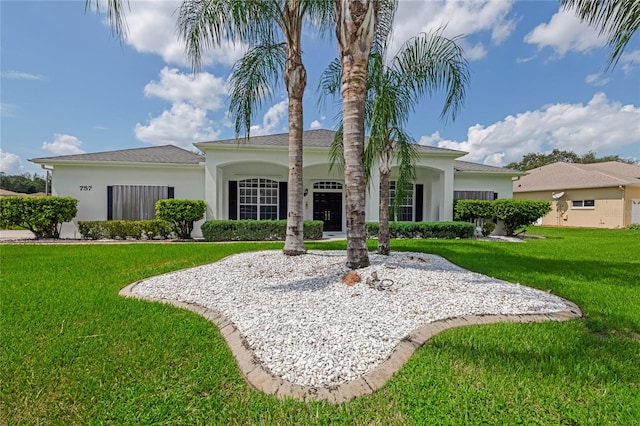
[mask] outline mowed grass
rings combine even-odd
[[[640,233],[626,230],[575,230],[536,228],[529,232],[547,237],[543,239],[529,239],[523,244],[457,240],[393,240],[392,249],[439,254],[463,267],[495,277],[547,290],[576,302],[584,311],[585,319],[556,323],[474,326],[446,331],[425,344],[387,384],[375,393],[338,406],[320,402],[284,401],[251,389],[243,379],[228,348],[214,325],[196,314],[163,304],[121,298],[117,292],[123,287],[142,278],[214,261],[240,251],[282,248],[280,243],[80,245],[1,245],[0,308],[0,424],[494,424],[639,424],[640,412]],[[306,244],[311,249],[344,249],[344,242]]]

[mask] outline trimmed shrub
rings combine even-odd
[[[503,220],[505,230],[507,235],[512,236],[519,228],[528,226],[532,224],[551,210],[551,202],[542,200],[501,199],[493,201],[493,203],[496,218]]]
[[[465,221],[469,222],[478,219],[489,219],[495,217],[493,201],[465,199],[463,200],[456,200],[454,203],[454,220],[459,221]]]
[[[150,240],[158,238],[165,239],[172,235],[171,223],[156,219],[155,220],[135,221],[116,220],[106,221],[79,221],[78,226],[81,236],[86,239],[129,239],[131,238],[139,240],[145,238]]]
[[[166,199],[162,200],[158,200],[155,205],[156,217],[172,224],[173,230],[179,239],[190,239],[193,228],[195,222],[204,218],[204,214],[206,210],[206,203],[201,200],[173,199]]]
[[[468,222],[453,221],[455,222],[389,222],[390,238],[438,238],[443,239],[466,238],[472,238],[474,231],[474,225]],[[375,222],[366,222],[367,237],[378,237],[379,223]]]
[[[16,196],[0,197],[0,222],[4,227],[13,226],[19,226],[30,230],[38,239],[43,238],[59,238],[62,223],[73,220],[77,213],[77,206],[78,200],[72,197],[48,196],[36,197]]]
[[[632,230],[640,231],[640,224],[636,223],[633,223],[629,225],[628,224],[627,229]]]
[[[204,223],[201,227],[202,233],[205,241],[280,241],[285,239],[286,233],[286,220],[212,220]],[[308,240],[315,239],[321,239],[322,235],[323,221],[304,221],[303,226],[303,230],[304,238]]]

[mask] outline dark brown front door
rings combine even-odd
[[[342,231],[342,193],[337,192],[315,192],[313,195],[313,216],[314,220],[320,220],[324,221],[323,231]]]

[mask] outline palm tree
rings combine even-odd
[[[392,211],[398,209],[415,178],[414,164],[416,155],[415,142],[404,128],[421,97],[432,94],[438,88],[446,88],[447,96],[441,114],[444,119],[449,114],[453,119],[463,103],[469,76],[468,66],[462,50],[456,43],[458,38],[450,39],[443,36],[441,30],[432,33],[422,34],[407,41],[393,57],[389,60],[388,37],[381,33],[380,43],[375,44],[370,57],[367,76],[366,126],[370,134],[365,150],[365,170],[369,181],[373,165],[378,162],[380,179],[379,194],[380,198],[378,246],[378,252],[386,255],[390,252],[389,211],[389,200],[390,178],[393,161],[397,161],[399,172]],[[340,70],[335,60],[322,75],[321,86],[323,93],[337,95]],[[341,142],[337,137],[332,150],[332,160],[340,162]]]
[[[565,10],[574,10],[581,20],[586,22],[596,27],[599,31],[600,35],[606,35],[608,44],[612,50],[606,67],[607,71],[610,67],[615,67],[631,38],[640,28],[640,3],[636,0],[620,0],[616,1],[606,0],[560,0]]]
[[[231,95],[230,111],[235,123],[236,135],[243,134],[245,138],[249,138],[250,126],[259,106],[273,95],[273,91],[282,75],[288,93],[289,131],[289,164],[287,229],[284,253],[288,255],[305,254],[303,235],[303,182],[302,175],[303,143],[303,110],[302,101],[307,79],[306,70],[302,62],[301,36],[304,23],[308,22],[323,30],[327,30],[334,10],[328,0],[272,0],[256,1],[234,0],[185,0],[180,9],[178,21],[179,35],[186,44],[186,50],[196,72],[200,69],[203,51],[214,45],[218,46],[227,41],[246,43],[249,47],[247,53],[235,65],[230,79]]]
[[[342,73],[342,82],[341,86],[345,184],[346,188],[347,252],[347,267],[354,269],[365,267],[370,264],[367,250],[365,222],[366,185],[364,161],[364,134],[366,87],[366,78],[369,55],[374,39],[379,4],[379,0],[335,0],[336,35],[338,43]]]

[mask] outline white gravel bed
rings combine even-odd
[[[387,257],[370,252],[371,266],[358,270],[364,281],[350,287],[340,281],[346,271],[346,251],[311,251],[305,256],[287,257],[279,250],[237,254],[215,263],[151,278],[143,281],[133,288],[133,293],[140,296],[195,303],[219,311],[234,323],[264,366],[274,374],[296,384],[310,386],[327,386],[340,384],[365,374],[390,355],[401,339],[420,326],[438,320],[472,314],[537,314],[557,312],[568,308],[563,299],[541,291],[467,271],[438,256],[419,253],[396,252]],[[365,281],[375,270],[380,280],[393,280],[390,290],[382,291],[369,287]]]

